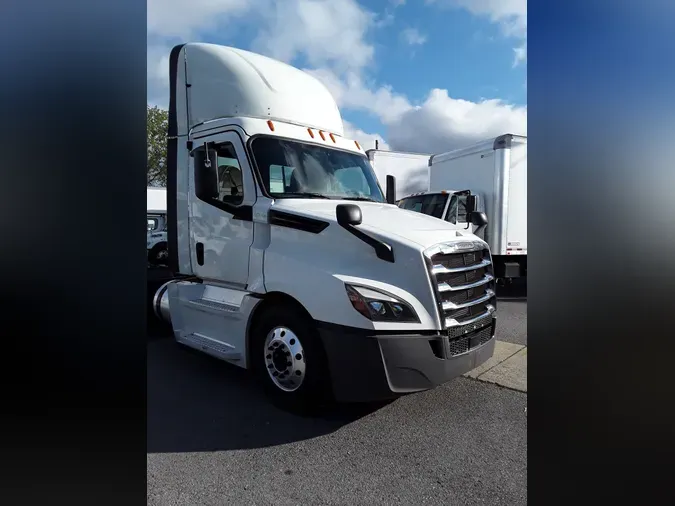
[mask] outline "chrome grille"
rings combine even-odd
[[[484,319],[491,320],[496,307],[495,282],[489,250],[482,243],[464,242],[453,244],[442,244],[432,248],[427,252],[427,256],[431,279],[435,292],[443,327],[454,334],[459,326],[462,330],[455,335],[461,335],[466,327],[474,329],[482,327],[478,322]]]
[[[479,319],[470,325],[458,326],[450,327],[447,331],[447,335],[451,341],[455,337],[463,336],[476,330],[474,329],[481,329],[492,325],[493,315],[489,314]]]
[[[492,325],[489,325],[469,335],[465,335],[449,340],[448,347],[450,356],[456,356],[468,352],[471,348],[484,344],[492,338]]]

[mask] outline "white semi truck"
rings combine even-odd
[[[484,230],[484,237],[492,252],[496,277],[501,280],[508,281],[527,276],[527,136],[505,134],[458,150],[434,155],[429,159],[429,191],[411,195],[399,201],[399,207],[425,213],[455,224],[461,224],[469,229],[467,214],[474,210],[486,212],[489,223]]]
[[[166,188],[154,187],[147,187],[147,245],[148,263],[152,266],[157,266],[166,264],[168,258],[166,222],[167,202]]]
[[[169,262],[175,278],[161,286],[152,300],[157,316],[171,324],[176,341],[238,366],[253,370],[269,394],[290,405],[313,403],[329,398],[339,401],[369,401],[430,389],[477,367],[493,355],[496,303],[490,251],[487,244],[469,230],[394,206],[395,178],[389,177],[386,200],[361,145],[343,136],[343,122],[333,97],[317,79],[295,68],[249,51],[209,44],[191,43],[175,47],[170,54],[170,92],[167,190]],[[470,217],[476,225],[485,225],[486,215],[476,212]]]
[[[430,154],[424,154],[395,151],[381,150],[376,148],[366,152],[380,184],[384,184],[387,176],[391,175],[395,177],[397,181],[397,191],[396,200],[416,192],[428,189],[429,179],[428,175]]]

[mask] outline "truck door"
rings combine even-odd
[[[195,275],[205,280],[219,281],[238,288],[245,288],[248,280],[249,252],[253,239],[252,207],[256,199],[255,183],[240,136],[233,131],[210,135],[204,138],[195,138],[190,160],[190,218],[190,235],[191,261]]]

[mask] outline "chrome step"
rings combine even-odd
[[[221,342],[202,334],[196,333],[192,333],[181,336],[178,341],[187,345],[206,352],[210,351],[216,353],[217,355],[225,360],[234,361],[238,361],[242,359],[242,354],[236,351],[234,347],[226,343]]]

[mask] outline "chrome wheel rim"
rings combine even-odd
[[[275,327],[267,335],[264,348],[265,366],[272,381],[281,391],[290,392],[296,391],[302,384],[305,378],[306,366],[304,350],[300,341],[295,333],[287,327]]]

